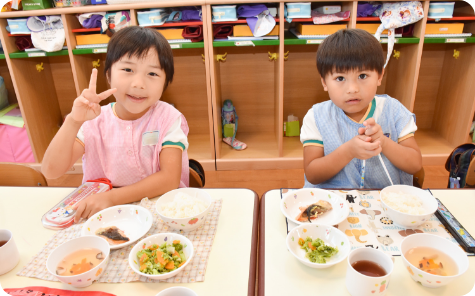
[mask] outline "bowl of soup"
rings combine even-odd
[[[402,254],[403,262],[406,270],[413,280],[420,283],[425,287],[434,288],[445,286],[466,272],[469,266],[469,262],[466,254],[461,247],[445,238],[439,236],[428,234],[413,234],[405,238],[401,243],[400,249]]]
[[[60,281],[68,285],[78,288],[86,287],[92,284],[104,271],[109,261],[110,247],[108,241],[100,237],[92,236],[84,236],[65,242],[53,250],[48,257],[46,264],[47,270]]]

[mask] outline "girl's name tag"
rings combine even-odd
[[[156,131],[151,131],[143,133],[142,138],[142,146],[157,145],[159,140],[159,132],[158,130]]]

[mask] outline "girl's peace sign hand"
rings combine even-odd
[[[89,88],[83,90],[83,91],[79,97],[75,99],[72,110],[71,115],[73,120],[80,123],[93,119],[100,115],[101,111],[100,102],[116,92],[116,88],[107,90],[99,94],[96,94],[97,69],[93,69],[90,81]]]

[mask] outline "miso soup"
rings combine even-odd
[[[446,254],[436,249],[428,247],[417,247],[413,248],[406,252],[405,257],[410,263],[419,269],[431,274],[442,276],[452,276],[458,274],[458,269],[457,265],[453,259]]]
[[[64,276],[71,276],[81,274],[86,272],[90,270],[100,264],[104,259],[104,254],[98,249],[90,248],[86,248],[74,252],[66,256],[58,265],[56,271],[57,275]]]

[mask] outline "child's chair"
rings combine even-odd
[[[193,159],[189,159],[189,166],[190,170],[189,181],[189,187],[202,188],[205,186],[205,172],[201,164],[197,161]]]
[[[23,164],[13,163],[0,163],[0,186],[48,186],[45,177],[39,172],[32,168],[28,166]]]
[[[423,166],[420,171],[413,175],[413,186],[416,187],[423,189],[422,188],[425,176],[425,172]]]

